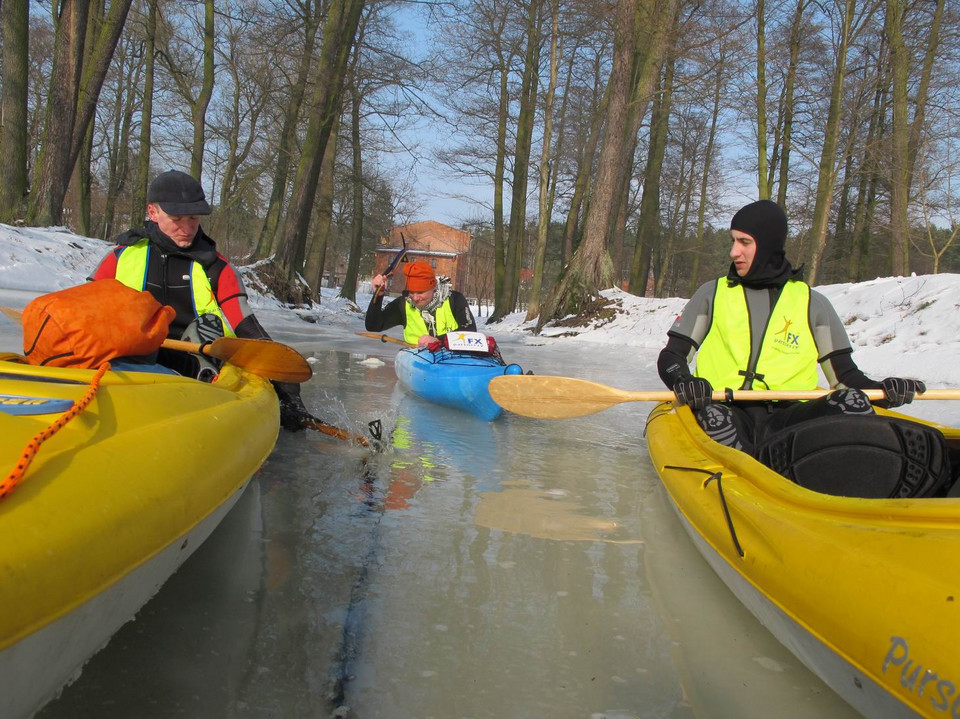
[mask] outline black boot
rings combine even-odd
[[[732,410],[724,404],[710,404],[696,413],[698,422],[708,436],[717,443],[739,450],[744,450]]]

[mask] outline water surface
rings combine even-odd
[[[642,431],[649,405],[625,404],[594,416],[544,422],[507,415],[492,424],[425,403],[397,389],[391,364],[396,348],[339,331],[317,329],[316,334],[284,338],[315,359],[315,376],[304,388],[304,399],[325,419],[360,433],[369,419],[382,419],[387,447],[379,454],[314,433],[282,434],[274,452],[224,523],[131,623],[126,625],[40,717],[309,717],[410,718],[846,717],[854,712],[808,671],[747,613],[696,552],[677,520],[649,462]],[[505,357],[539,373],[589,378],[630,389],[660,387],[649,355],[622,348],[551,345],[502,340]]]

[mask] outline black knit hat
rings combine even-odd
[[[173,216],[190,215],[211,215],[211,209],[205,199],[205,195],[201,184],[189,174],[180,171],[170,170],[158,175],[149,186],[146,201],[150,204],[157,204],[166,213]]]
[[[740,282],[746,286],[766,286],[783,284],[788,279],[798,279],[802,273],[802,268],[795,270],[785,256],[785,243],[788,231],[787,218],[782,208],[775,202],[768,200],[761,200],[742,207],[731,220],[730,229],[743,232],[751,236],[756,242],[756,250],[753,261],[746,275],[741,278],[737,275],[735,266],[732,264],[727,278],[733,284]]]
[[[783,252],[788,229],[786,216],[781,207],[775,202],[768,200],[761,200],[742,207],[731,220],[730,229],[747,233],[761,246],[773,252]]]

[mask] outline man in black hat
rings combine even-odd
[[[94,280],[114,278],[135,289],[149,292],[161,303],[173,307],[177,314],[170,326],[169,337],[203,342],[223,335],[251,339],[271,339],[248,306],[246,290],[239,274],[227,260],[217,252],[215,243],[200,227],[200,218],[211,214],[202,186],[195,178],[181,171],[171,170],[159,174],[149,186],[147,196],[148,221],[141,227],[131,229],[115,238],[116,247],[104,258],[89,279]],[[304,406],[298,384],[274,382],[281,406],[281,422],[286,429],[303,429],[303,421],[313,419]],[[208,359],[160,349],[159,363],[185,374],[209,381],[217,372]]]
[[[890,377],[879,382],[866,377],[852,360],[852,347],[844,326],[829,301],[802,281],[802,268],[794,268],[784,255],[788,219],[779,205],[766,199],[743,206],[734,216],[730,226],[732,262],[726,276],[701,285],[668,332],[668,342],[658,358],[658,371],[662,380],[676,395],[679,403],[689,405],[707,434],[717,442],[754,454],[766,435],[808,419],[832,415],[874,414],[863,389],[883,389],[886,398],[878,405],[893,408],[913,401],[915,394],[926,391],[923,381]],[[711,396],[714,389],[812,390],[818,386],[818,364],[834,393],[810,402],[713,403]],[[687,366],[696,353],[697,360],[695,374]]]

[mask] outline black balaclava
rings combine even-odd
[[[788,279],[800,279],[803,268],[795,269],[786,258],[784,249],[787,233],[787,219],[779,204],[769,200],[761,200],[742,207],[731,220],[730,229],[741,231],[753,237],[756,243],[756,250],[753,261],[746,275],[741,277],[737,274],[735,265],[731,263],[727,277],[730,286],[740,283],[747,287],[773,287],[782,286]]]

